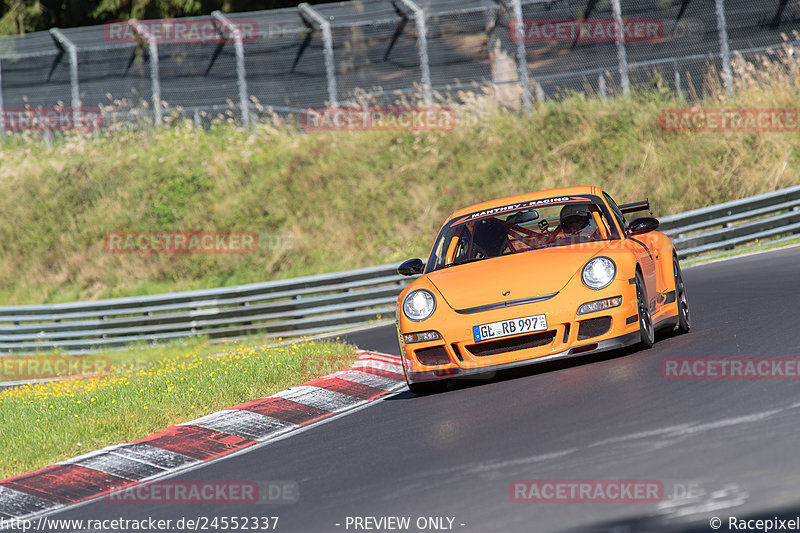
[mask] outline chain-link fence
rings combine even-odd
[[[538,99],[558,97],[573,90],[601,96],[625,91],[632,86],[659,84],[686,95],[701,96],[716,86],[733,87],[730,57],[738,52],[747,60],[799,40],[800,4],[797,0],[396,0],[355,0],[285,9],[158,21],[112,21],[100,26],[66,29],[0,38],[0,132],[19,131],[29,124],[19,116],[41,109],[98,109],[103,124],[159,125],[179,114],[202,124],[218,118],[249,124],[271,112],[286,114],[308,108],[368,102],[374,105],[394,104],[400,98],[428,102],[459,98],[466,92],[493,91],[503,105],[524,110]]]

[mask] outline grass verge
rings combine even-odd
[[[681,260],[681,264],[687,266],[693,266],[724,259],[746,255],[758,252],[791,247],[800,244],[800,236],[789,236],[765,240],[756,240],[750,243],[745,244],[732,249],[714,253],[710,253]]]
[[[0,152],[0,209],[8,223],[0,226],[0,302],[12,304],[70,301],[223,286],[375,265],[426,255],[440,223],[456,208],[493,198],[567,185],[594,184],[604,187],[621,203],[649,197],[657,217],[798,184],[800,172],[800,132],[710,133],[664,131],[658,120],[664,109],[694,105],[715,108],[795,108],[800,97],[800,77],[786,74],[795,62],[775,63],[759,58],[757,65],[745,64],[737,74],[737,92],[731,97],[723,90],[686,103],[664,87],[632,91],[629,96],[601,99],[578,96],[542,103],[525,116],[507,112],[479,101],[451,105],[457,111],[457,127],[447,131],[378,131],[305,133],[288,124],[262,123],[248,130],[223,124],[204,131],[187,121],[149,132],[108,132],[95,137],[69,136],[50,148],[34,140],[9,142]],[[244,254],[110,254],[104,248],[104,236],[111,231],[203,230],[249,230],[258,234],[258,250]]]
[[[226,351],[215,357],[203,357],[198,351],[168,352],[164,356],[116,366],[110,375],[95,378],[71,379],[7,389],[0,392],[0,408],[3,418],[3,427],[0,433],[0,479],[36,469],[98,448],[142,438],[169,426],[187,421],[250,400],[266,396],[322,375],[348,368],[356,358],[355,347],[338,342],[301,341],[282,343],[276,346],[241,347]]]

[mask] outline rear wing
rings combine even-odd
[[[650,209],[649,199],[645,199],[647,200],[625,204],[622,204],[618,206],[622,213],[631,213],[641,211],[648,211],[652,216],[652,212]]]

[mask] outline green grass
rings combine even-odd
[[[138,360],[136,353],[128,358],[136,363],[119,365],[111,375],[96,378],[64,380],[0,391],[0,409],[3,419],[0,435],[0,479],[36,469],[102,447],[138,439],[175,424],[192,420],[209,413],[268,395],[317,377],[350,367],[356,356],[354,347],[342,343],[306,341],[273,346],[243,346],[214,357],[205,357],[201,353],[206,350],[168,351],[162,356]],[[121,361],[119,353],[112,356]]]
[[[785,236],[778,238],[765,240],[761,241],[757,240],[735,248],[730,250],[712,252],[681,260],[681,264],[685,266],[691,266],[703,264],[707,262],[731,258],[756,252],[760,252],[794,246],[800,243],[800,237]]]
[[[455,209],[487,199],[566,185],[595,184],[604,187],[621,203],[649,197],[657,217],[797,184],[800,176],[800,133],[680,133],[663,131],[658,124],[662,109],[684,106],[794,108],[800,96],[800,76],[789,82],[781,65],[736,74],[749,77],[732,98],[721,92],[687,105],[660,88],[605,100],[574,96],[536,106],[528,116],[495,109],[484,99],[455,107],[458,123],[451,131],[382,131],[303,133],[286,124],[264,123],[247,130],[223,122],[210,130],[196,129],[189,120],[150,132],[116,131],[99,135],[66,137],[49,149],[36,139],[13,139],[0,152],[0,209],[6,223],[0,226],[0,303],[14,304],[71,301],[230,285],[369,266],[426,255],[440,223]],[[102,237],[113,230],[190,230],[194,229],[255,231],[259,236],[258,252],[240,255],[119,255],[105,252]]]

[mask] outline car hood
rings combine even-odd
[[[563,289],[575,274],[579,272],[587,261],[604,250],[608,245],[608,241],[570,246],[565,246],[508,255],[441,269],[427,274],[427,278],[441,294],[451,308],[460,310],[512,300],[527,298],[555,293]]]

